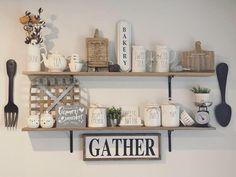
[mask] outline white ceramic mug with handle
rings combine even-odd
[[[170,68],[170,63],[175,60],[177,55],[176,52],[177,51],[174,51],[166,46],[162,45],[157,45],[156,48],[155,67],[155,72],[169,72]]]

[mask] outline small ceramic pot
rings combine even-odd
[[[39,126],[39,115],[30,115],[27,121],[27,126],[30,128],[38,128]]]
[[[46,112],[47,113],[42,114],[40,118],[40,126],[43,128],[52,128],[54,126],[55,120],[54,120],[52,115],[50,113]]]

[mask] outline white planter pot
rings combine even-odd
[[[195,94],[195,102],[198,103],[202,103],[209,102],[209,100],[210,94],[208,93],[198,93],[200,94]]]

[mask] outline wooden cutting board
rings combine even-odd
[[[182,52],[182,56],[181,61],[183,68],[185,68],[191,71],[214,71],[215,66],[214,59],[214,51],[208,51],[202,50],[200,41],[196,41],[198,42],[195,42],[195,49],[191,51],[186,51]]]

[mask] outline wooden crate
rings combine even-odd
[[[66,83],[64,82],[58,83],[57,80],[65,80],[69,78],[70,77],[59,77],[59,79],[57,75],[57,77],[40,77],[36,79],[43,80],[44,80],[42,84],[37,81],[36,82],[32,81],[31,83],[30,92],[30,106],[29,104],[30,109],[29,111],[30,115],[37,114],[41,114],[45,112],[46,110],[54,101],[47,93],[46,95],[45,89],[49,91],[50,93],[56,97],[60,96],[62,92],[68,88],[70,86],[71,82]],[[72,89],[61,99],[60,104],[65,105],[71,105],[76,104],[80,102],[80,90],[79,85],[78,83],[74,85],[73,89]],[[57,113],[57,108],[56,110],[56,105],[50,112],[54,117]],[[51,79],[55,79],[55,84],[50,84],[49,81]]]
[[[215,66],[214,61],[214,52],[212,51],[206,51],[201,49],[201,42],[199,41],[198,40],[195,44],[195,49],[191,51],[188,51],[182,52],[182,56],[181,61],[183,68],[189,69],[191,71],[214,71]]]

